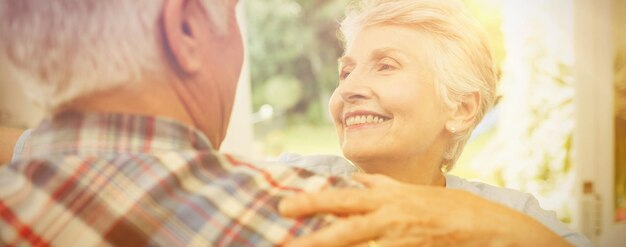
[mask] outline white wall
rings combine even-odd
[[[600,219],[601,231],[597,243],[601,246],[617,246],[626,242],[626,234],[616,232],[621,231],[626,227],[614,223],[615,212],[614,205],[614,146],[613,142],[614,130],[613,114],[614,102],[614,71],[613,62],[615,52],[613,34],[613,0],[575,0],[575,58],[574,74],[576,85],[576,128],[574,144],[575,158],[575,168],[578,176],[577,189],[580,195],[584,180],[593,182],[595,191],[599,194],[601,202]],[[586,212],[578,212],[582,215]]]

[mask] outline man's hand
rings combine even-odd
[[[437,187],[419,186],[403,184],[382,175],[366,175],[360,174],[353,177],[365,185],[367,189],[334,189],[311,194],[302,194],[283,200],[279,206],[281,213],[288,217],[300,217],[320,213],[328,213],[344,216],[326,227],[312,234],[290,242],[288,246],[368,246],[368,242],[372,240],[382,247],[401,246],[493,246],[508,245],[535,246],[569,246],[566,242],[536,221],[512,209],[485,200],[468,192]]]

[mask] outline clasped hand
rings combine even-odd
[[[486,200],[468,192],[440,187],[410,185],[401,183],[381,175],[356,174],[353,178],[365,185],[366,189],[332,189],[310,194],[304,193],[282,200],[279,206],[280,213],[288,217],[302,217],[315,214],[326,213],[341,216],[337,220],[325,227],[309,235],[291,241],[288,245],[301,247],[314,246],[368,246],[368,242],[375,241],[380,247],[406,246],[547,246],[569,245],[542,225],[529,217],[514,210]]]

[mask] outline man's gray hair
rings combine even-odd
[[[48,110],[52,110],[78,97],[99,91],[113,88],[125,83],[139,82],[145,73],[158,73],[165,64],[160,57],[158,44],[159,36],[158,28],[159,16],[163,7],[163,0],[1,0],[0,5],[0,57],[21,86],[28,97]],[[225,32],[227,25],[226,9],[228,0],[199,0],[219,32]]]

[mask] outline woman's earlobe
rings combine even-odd
[[[459,127],[457,121],[448,121],[445,125],[446,130],[452,134],[458,133],[456,132],[459,131]]]

